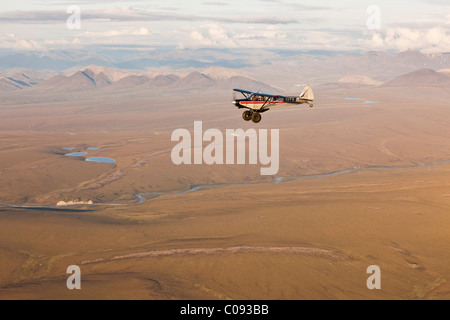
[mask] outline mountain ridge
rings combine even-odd
[[[382,84],[381,87],[450,87],[450,77],[442,73],[435,71],[431,69],[424,68],[412,72],[401,75],[393,79]]]
[[[117,89],[138,88],[164,88],[181,90],[204,89],[232,89],[236,87],[242,87],[252,90],[268,90],[272,92],[276,90],[273,86],[245,76],[232,70],[222,69],[215,69],[213,76],[210,69],[208,72],[211,76],[199,71],[193,71],[182,76],[165,72],[157,73],[142,73],[138,72],[134,74],[128,73],[119,73],[112,69],[104,68],[95,66],[91,66],[77,71],[67,76],[59,74],[32,87],[36,89],[42,89],[54,91],[72,91],[89,90],[105,88]],[[222,76],[219,72],[223,72]]]

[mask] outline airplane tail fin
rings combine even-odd
[[[312,89],[309,85],[307,86],[306,86],[302,92],[299,97],[302,99],[312,101],[314,100],[314,94]]]

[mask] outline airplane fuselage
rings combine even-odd
[[[265,111],[271,108],[278,107],[308,103],[307,101],[298,97],[293,96],[291,97],[280,97],[268,98],[264,99],[263,97],[259,98],[237,99],[233,101],[234,105],[239,108],[245,108],[253,110]]]
[[[245,121],[252,121],[258,124],[261,120],[261,113],[265,112],[273,108],[292,105],[307,104],[311,107],[313,106],[314,95],[311,88],[308,85],[299,96],[287,96],[258,93],[239,89],[234,89],[233,91],[241,94],[245,98],[240,99],[234,98],[233,103],[238,109],[247,109],[242,116]]]

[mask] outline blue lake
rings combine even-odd
[[[104,163],[111,164],[117,162],[114,160],[109,158],[99,157],[89,157],[91,158],[87,158],[85,161],[91,162]]]
[[[65,154],[65,156],[78,157],[88,154],[84,152],[75,152],[73,153]]]
[[[97,150],[101,148],[98,147],[91,147],[87,148],[87,150]]]

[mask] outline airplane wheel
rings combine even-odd
[[[253,114],[251,119],[254,123],[258,123],[260,122],[262,118],[260,114],[261,113],[256,112],[254,113]]]
[[[244,112],[242,116],[245,121],[250,121],[252,118],[252,112],[248,110]]]
[[[308,105],[311,107],[309,108],[313,108],[313,104]]]

